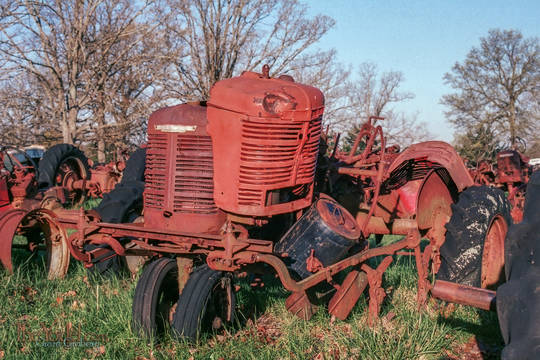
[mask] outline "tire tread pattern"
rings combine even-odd
[[[497,289],[497,310],[501,332],[506,345],[501,354],[502,359],[540,359],[540,327],[538,323],[540,316],[540,190],[540,171],[536,171],[532,176],[527,187],[523,221],[510,227],[507,236],[505,246],[505,267],[507,282]]]
[[[158,325],[156,321],[156,315],[157,303],[159,299],[160,289],[163,281],[168,273],[175,270],[177,266],[174,259],[163,257],[153,261],[145,267],[140,278],[136,286],[132,308],[132,328],[139,334],[148,338],[157,335]]]
[[[190,276],[179,298],[178,305],[173,320],[173,328],[178,338],[184,338],[193,341],[197,340],[199,334],[200,326],[199,325],[205,313],[208,301],[211,296],[211,293],[214,286],[222,277],[223,273],[209,268],[207,264],[196,267]],[[234,307],[234,298],[233,300],[233,309]]]
[[[498,214],[502,216],[507,224],[511,224],[510,205],[505,195],[501,190],[486,186],[473,186],[463,191],[459,196],[458,202],[452,205],[452,215],[450,220],[446,225],[446,240],[440,249],[441,265],[436,278],[466,285],[480,287],[481,283],[481,270],[484,240],[492,219]]]
[[[84,153],[72,144],[62,144],[58,144],[53,146],[46,151],[39,163],[39,176],[38,181],[40,188],[48,188],[54,186],[55,182],[55,178],[58,168],[62,161],[68,157],[74,157],[80,159],[86,171],[87,177],[90,175],[88,160]]]

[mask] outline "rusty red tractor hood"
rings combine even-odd
[[[309,206],[312,201],[314,176],[318,152],[324,101],[323,93],[316,88],[287,80],[267,78],[263,75],[246,71],[242,76],[219,82],[212,88],[207,112],[208,122],[208,131],[212,138],[214,154],[214,200],[221,209],[237,214],[251,216],[267,216],[295,211]]]

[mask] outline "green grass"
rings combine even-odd
[[[74,260],[65,279],[53,281],[46,280],[43,262],[30,262],[15,270],[14,275],[0,270],[2,305],[0,309],[0,353],[4,358],[37,359],[71,358],[156,359],[176,357],[182,359],[334,359],[350,358],[371,359],[440,359],[459,352],[459,346],[474,336],[500,350],[502,343],[495,314],[459,306],[448,318],[442,317],[434,304],[430,304],[426,310],[418,311],[416,304],[416,282],[414,258],[402,257],[396,259],[387,272],[383,284],[388,293],[383,306],[379,323],[371,328],[367,326],[367,302],[363,295],[347,321],[333,321],[325,309],[321,307],[310,321],[300,320],[287,312],[284,303],[288,294],[274,278],[265,278],[265,288],[252,290],[246,282],[241,282],[241,289],[237,296],[239,319],[234,327],[218,334],[207,334],[196,345],[174,341],[169,332],[155,342],[142,341],[131,329],[131,305],[136,282],[128,276],[112,279],[89,280],[85,268]]]

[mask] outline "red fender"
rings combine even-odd
[[[12,251],[11,252],[13,238],[21,221],[27,213],[27,211],[20,209],[13,209],[4,212],[1,214],[0,223],[0,260],[4,268],[8,270],[11,274],[13,270],[13,266],[11,257]]]
[[[0,219],[0,260],[5,269],[11,272],[13,271],[12,254],[13,239],[17,232],[18,227],[23,223],[32,222],[41,229],[45,236],[45,243],[47,250],[47,274],[49,279],[61,278],[67,273],[70,254],[68,249],[66,232],[56,220],[57,217],[54,212],[46,209],[36,209],[29,212],[21,209],[14,209],[2,213]]]
[[[445,219],[449,219],[452,213],[451,204],[457,201],[458,192],[455,185],[444,168],[438,168],[430,171],[423,180],[417,195],[416,208],[416,218],[419,229],[427,229],[433,227],[437,221],[437,217],[441,216]]]
[[[474,182],[461,158],[450,144],[440,141],[428,141],[411,145],[395,158],[388,171],[389,174],[405,161],[413,159],[424,159],[437,164],[446,169],[459,192],[463,191],[466,188],[472,186]]]

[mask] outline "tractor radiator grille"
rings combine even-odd
[[[321,130],[321,119],[320,117],[309,122],[293,123],[289,120],[275,121],[271,123],[264,119],[258,119],[242,120],[242,138],[240,158],[238,201],[240,205],[259,206],[264,204],[264,191],[269,188],[276,189],[283,188],[295,184],[307,184],[312,182],[315,170]],[[307,139],[303,139],[304,130],[302,126],[307,126]]]
[[[163,210],[171,210],[176,213],[189,213],[210,214],[218,211],[213,199],[213,175],[212,144],[210,136],[177,134],[149,133],[146,162],[145,185],[145,207]],[[168,149],[170,144],[172,149]]]
[[[177,137],[174,185],[174,200],[173,207],[175,212],[200,213],[211,213],[218,211],[213,199],[213,168],[212,145],[210,136],[184,135],[178,135]]]
[[[168,138],[167,134],[148,133],[148,144],[146,154],[145,188],[145,207],[163,209],[165,205],[165,199],[167,184],[167,161],[166,156],[168,148]]]

